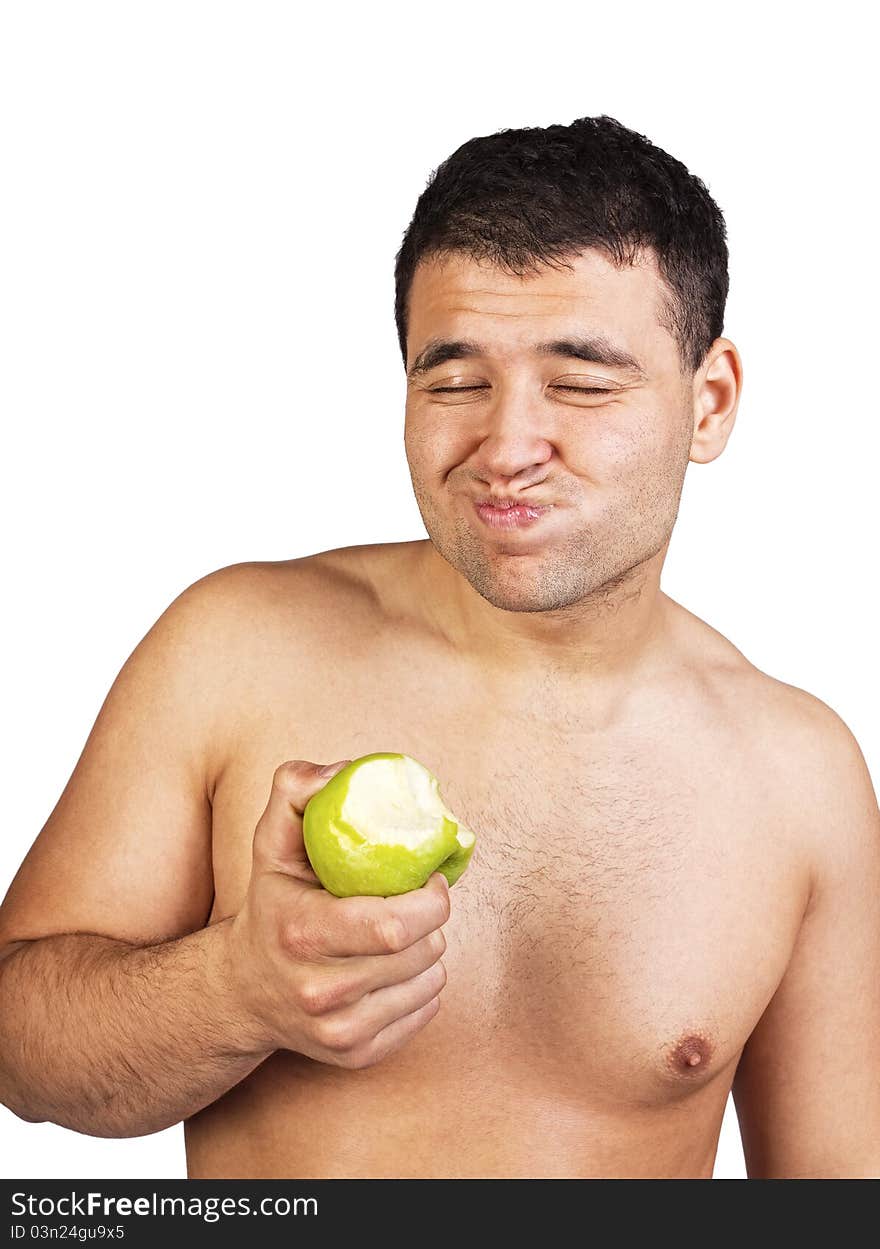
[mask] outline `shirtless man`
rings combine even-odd
[[[662,276],[663,231],[629,263],[613,264],[597,227],[558,263],[522,275],[462,246],[432,256],[424,247],[442,176],[398,258],[399,320],[408,371],[405,449],[429,540],[337,549],[278,563],[244,563],[217,570],[185,589],[136,648],[115,680],[68,784],[22,865],[0,912],[0,1097],[19,1116],[102,1136],[139,1136],[185,1120],[189,1177],[710,1177],[726,1098],[733,1087],[750,1177],[866,1177],[880,1174],[880,819],[866,762],[845,723],[821,701],[756,669],[730,642],[659,589],[687,465],[716,459],[732,431],[743,375],[736,346],[714,332],[693,359],[687,353],[707,292]],[[302,850],[301,819],[305,802],[327,782],[317,766],[383,750],[411,753],[439,777],[445,801],[479,837],[470,868],[450,893],[441,876],[399,898],[336,899],[321,889]],[[567,150],[584,174],[604,160],[606,192],[625,149],[628,186],[649,223],[667,222],[690,257],[727,256],[705,188],[662,152],[668,176],[651,198],[645,141],[606,118],[555,129],[554,152],[522,173],[535,205]],[[475,186],[493,158],[515,188],[520,131],[472,142],[481,160]],[[499,230],[531,228],[516,200],[508,221],[498,194],[488,208]],[[564,232],[571,179],[558,180],[552,227]],[[678,296],[690,315],[669,321]],[[366,389],[370,420],[382,404]]]

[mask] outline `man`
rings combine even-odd
[[[19,1116],[105,1136],[143,1135],[184,1119],[190,1177],[710,1177],[726,1098],[733,1087],[750,1176],[867,1176],[880,1174],[880,821],[868,769],[850,730],[823,702],[756,669],[728,640],[659,590],[687,464],[715,460],[731,435],[743,373],[736,346],[721,334],[728,279],[724,221],[703,183],[643,137],[605,117],[472,139],[433,173],[397,257],[397,322],[408,375],[405,446],[428,541],[342,548],[280,563],[251,562],[217,570],[189,587],[158,620],[117,676],[64,793],[21,867],[0,913],[0,1096]],[[302,848],[302,809],[342,761],[381,749],[411,753],[440,778],[443,798],[479,839],[471,866],[450,894],[441,875],[402,897],[337,899],[321,889]]]

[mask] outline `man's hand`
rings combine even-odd
[[[337,762],[322,776],[318,764],[297,760],[281,764],[274,775],[269,801],[254,834],[251,878],[243,907],[231,924],[229,936],[230,977],[257,1049],[287,1049],[336,1066],[360,1069],[374,1064],[402,1046],[436,1015],[447,974],[441,957],[447,946],[441,927],[450,916],[449,888],[442,873],[434,873],[422,888],[390,898],[368,897],[337,898],[323,889],[309,863],[303,843],[302,816],[306,803],[348,760]]]

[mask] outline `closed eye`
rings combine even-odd
[[[587,388],[574,386],[558,385],[550,388],[580,393],[595,394],[604,394],[611,393],[610,389],[606,388]],[[460,386],[458,387],[439,387],[430,389],[428,393],[455,393],[473,391],[487,388],[483,386]]]

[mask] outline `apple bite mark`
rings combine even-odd
[[[363,838],[374,843],[403,846],[414,850],[436,833],[438,821],[445,817],[455,819],[440,797],[437,782],[426,769],[407,756],[401,755],[387,759],[376,759],[369,768],[363,767],[351,776],[342,812],[343,819],[357,829]]]
[[[440,871],[452,886],[468,865],[476,841],[474,833],[460,824],[439,793],[439,782],[428,769],[408,755],[379,751],[355,760],[337,773],[306,805],[303,822],[304,843],[310,862],[323,887],[338,896],[369,895],[390,896],[421,887],[434,871]]]

